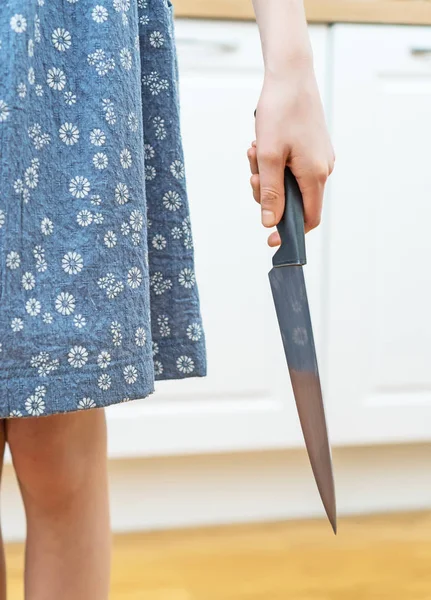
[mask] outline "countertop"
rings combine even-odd
[[[308,21],[325,23],[332,22],[347,22],[412,24],[431,25],[431,0],[305,0],[306,11]],[[231,19],[249,20],[254,18],[252,7],[252,0],[173,0],[176,17]]]

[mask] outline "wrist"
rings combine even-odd
[[[290,53],[283,56],[274,57],[274,59],[269,59],[265,61],[265,69],[264,74],[266,80],[281,81],[295,79],[301,79],[305,81],[311,77],[314,78],[314,71],[313,56],[310,48],[309,52],[302,50],[295,53]]]

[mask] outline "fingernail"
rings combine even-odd
[[[275,221],[275,214],[271,211],[264,209],[266,210],[262,210],[262,224],[265,226],[270,227],[268,226],[273,226]]]

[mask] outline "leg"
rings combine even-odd
[[[0,528],[0,600],[6,600],[6,578],[5,559],[3,542],[1,532],[1,526]],[[1,478],[5,445],[5,421],[0,419],[0,480]]]
[[[7,437],[22,495],[27,519],[27,533],[25,579],[25,600],[108,600],[109,591],[111,538],[109,517],[106,445],[106,425],[104,409],[92,409],[73,413],[22,419],[11,419],[7,421]]]

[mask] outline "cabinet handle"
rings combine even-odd
[[[185,47],[196,48],[200,47],[220,53],[224,54],[237,52],[239,48],[238,44],[231,42],[225,42],[208,40],[193,38],[181,37],[177,37],[176,40],[177,46],[181,47],[181,46]]]
[[[411,55],[415,57],[422,58],[431,58],[431,48],[422,48],[418,47],[416,48],[411,48],[410,51]]]

